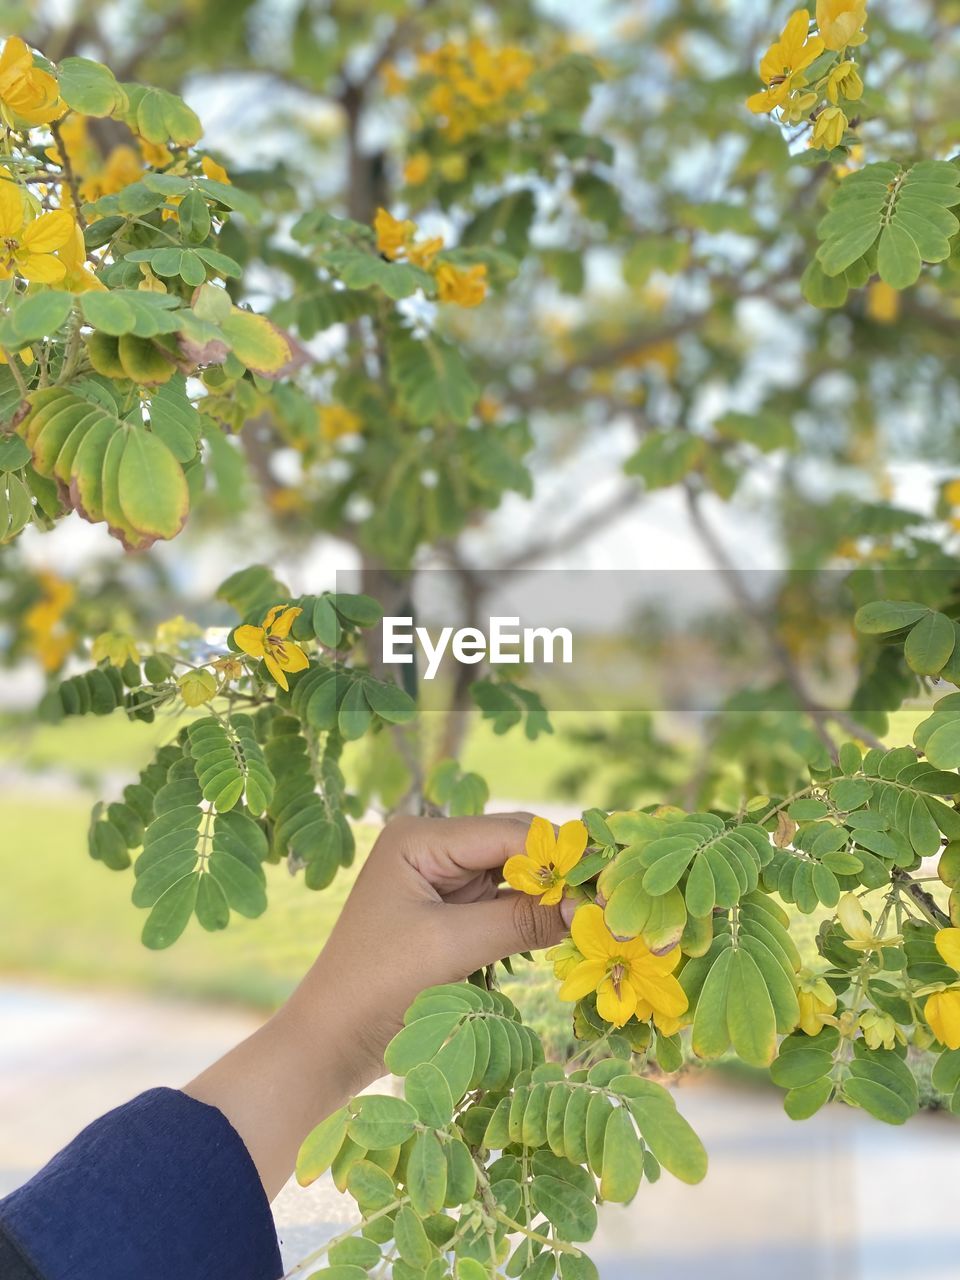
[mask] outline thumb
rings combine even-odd
[[[558,944],[567,936],[576,906],[575,900],[567,899],[554,906],[541,906],[534,896],[511,890],[503,890],[496,898],[482,902],[450,906],[451,938],[459,968],[468,973],[522,951],[542,949]]]

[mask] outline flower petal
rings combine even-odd
[[[559,998],[564,1001],[576,1001],[595,990],[605,977],[606,969],[605,962],[597,960],[585,960],[577,965],[568,976],[559,991]]]
[[[269,651],[264,654],[264,661],[269,673],[279,686],[286,691],[290,689],[284,672],[271,653]]]
[[[287,642],[280,647],[271,646],[278,663],[285,671],[297,672],[306,669],[309,664],[309,658],[303,649],[295,643]]]
[[[935,937],[935,944],[940,955],[946,963],[956,970],[960,971],[960,928],[948,928],[939,931]]]
[[[556,839],[552,824],[542,817],[533,817],[527,835],[525,845],[525,852],[536,864],[542,867],[547,867],[553,865],[556,849]]]
[[[563,881],[559,881],[551,886],[542,894],[540,901],[541,905],[548,906],[556,905],[562,899],[564,888]]]
[[[588,833],[583,821],[575,820],[562,824],[557,835],[554,864],[560,875],[566,875],[577,864],[582,856],[587,843]]]
[[[606,925],[602,908],[594,904],[581,906],[576,912],[571,929],[571,934],[576,945],[583,955],[590,960],[609,960],[618,950],[618,945]]]
[[[503,868],[503,876],[507,883],[513,888],[528,894],[540,894],[543,890],[543,884],[537,874],[538,865],[525,855],[515,855],[508,859]]]
[[[26,280],[39,283],[52,283],[62,280],[67,272],[64,264],[51,254],[23,253],[17,256],[17,271]]]
[[[660,1012],[674,1018],[679,1016],[688,1009],[688,1000],[686,994],[678,981],[671,976],[660,977],[646,969],[640,970],[631,964],[628,980],[636,987],[637,995],[651,1004],[655,1012]]]
[[[262,628],[250,625],[243,625],[235,629],[234,636],[234,641],[243,652],[253,657],[260,658],[264,657],[265,649],[265,633]]]
[[[953,1050],[960,1049],[960,989],[953,988],[946,991],[932,994],[926,1002],[924,1012],[927,1020],[937,1039],[949,1049]]]
[[[283,639],[287,637],[295,620],[301,615],[303,609],[296,607],[280,607],[280,611],[272,610],[268,617],[273,616],[273,621],[264,623],[271,636]]]
[[[4,239],[17,237],[23,225],[25,212],[23,197],[20,190],[11,180],[0,180],[0,238]]]
[[[613,980],[606,977],[598,986],[597,1011],[601,1018],[617,1027],[622,1026],[629,1020],[637,1006],[637,993],[630,981],[624,979],[620,984],[619,995]]]
[[[57,210],[41,215],[27,225],[23,232],[22,241],[24,247],[29,249],[31,253],[50,253],[66,245],[73,234],[75,223],[71,215],[64,210]]]

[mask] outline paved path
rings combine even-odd
[[[835,1108],[800,1126],[785,1119],[776,1094],[699,1080],[678,1089],[678,1104],[703,1137],[711,1156],[711,1173],[700,1188],[688,1188],[666,1176],[657,1185],[644,1187],[632,1207],[605,1207],[594,1252],[604,1280],[702,1280],[846,1280],[955,1280],[960,1272],[960,1220],[956,1194],[960,1181],[960,1125],[942,1116],[923,1117],[896,1131],[845,1108]],[[10,983],[0,986],[0,1193],[19,1184],[90,1119],[148,1086],[182,1082],[257,1025],[258,1017],[241,1011],[114,995],[90,995]],[[348,1220],[348,1207],[325,1179],[307,1192],[290,1184],[274,1206],[289,1265]]]

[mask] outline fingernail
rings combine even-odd
[[[578,904],[576,899],[566,897],[561,900],[560,907],[560,914],[565,924],[568,928],[572,925],[573,919],[577,909]]]

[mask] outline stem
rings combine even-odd
[[[366,1225],[394,1212],[407,1202],[408,1197],[402,1196],[390,1204],[361,1220],[330,1239],[296,1264],[293,1269],[285,1273],[281,1280],[289,1280],[299,1274],[308,1266],[327,1253],[332,1247],[355,1234]]]
[[[26,399],[28,392],[28,388],[21,371],[16,364],[16,356],[5,347],[0,346],[0,351],[14,380],[23,399]]]
[[[59,122],[51,122],[50,129],[55,141],[60,158],[63,175],[68,187],[73,205],[76,219],[82,228],[86,225],[81,212],[81,199],[77,181],[67,149],[64,143]]]

